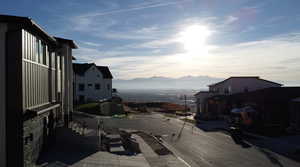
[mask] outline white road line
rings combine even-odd
[[[178,159],[186,165],[186,166],[191,167],[189,164],[180,157],[178,156],[176,156],[177,158]]]

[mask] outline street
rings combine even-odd
[[[165,117],[161,114],[155,113],[150,114],[145,114],[133,115],[128,118],[97,117],[104,121],[104,128],[108,129],[119,128],[145,131],[156,135],[160,135],[165,142],[173,148],[172,150],[177,156],[181,158],[191,166],[194,167],[211,167],[209,166],[218,167],[223,167],[232,166],[236,167],[240,166],[249,167],[257,167],[276,166],[293,167],[300,166],[299,162],[292,160],[263,148],[258,147],[250,142],[244,141],[237,141],[229,135],[220,131],[204,131],[196,127],[194,127],[190,124],[186,124],[182,131],[182,135],[178,135],[182,127],[183,123],[182,121],[175,118],[169,118]],[[87,118],[87,123],[90,128],[97,128],[97,119],[93,120]],[[253,140],[261,140],[259,139],[250,139]]]

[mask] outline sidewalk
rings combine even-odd
[[[97,139],[95,131],[91,130],[84,136],[79,135],[70,129],[64,128],[59,128],[57,132],[57,143],[46,153],[42,154],[37,166],[50,167],[87,167],[85,166],[94,167],[150,167],[143,154],[131,155],[132,156],[124,155],[119,155],[107,152],[103,152],[98,150]]]
[[[153,151],[153,149],[138,135],[134,135],[136,134],[132,135],[138,142],[142,152],[146,159],[149,163],[151,167],[188,167],[190,166],[186,164],[179,160],[175,155],[171,154],[163,155],[159,155]]]

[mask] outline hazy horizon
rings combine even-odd
[[[165,77],[159,76],[155,76],[153,77],[145,78],[121,79],[113,79],[113,87],[118,89],[119,90],[200,90],[208,90],[208,85],[219,82],[227,78],[219,78],[207,76],[186,76],[175,78]],[[273,81],[283,84],[283,86],[298,86],[300,85],[300,81]],[[263,78],[261,79],[265,79],[267,78]]]

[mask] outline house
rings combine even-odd
[[[68,125],[70,115],[72,111],[72,73],[72,50],[78,46],[71,40],[51,36],[30,18],[4,15],[0,15],[0,114],[0,166],[7,167],[15,166],[22,167],[33,166],[39,155],[53,139],[57,125],[62,124]]]
[[[196,103],[197,113],[204,111],[206,106],[205,105],[205,99],[207,99],[207,98],[212,96],[213,94],[212,92],[206,91],[201,91],[199,92],[194,95],[196,99]]]
[[[208,110],[207,105],[209,101],[207,101],[207,98],[217,96],[221,96],[232,95],[238,93],[249,92],[261,89],[273,87],[280,87],[283,85],[278,83],[277,83],[263,79],[257,76],[233,76],[235,77],[230,77],[220,82],[209,85],[208,84],[209,90],[210,91],[201,91],[195,94],[196,101],[197,105],[197,112],[204,112]],[[220,110],[220,108],[219,108],[215,110]]]
[[[112,81],[113,77],[108,67],[104,66],[98,66],[93,63],[88,64],[90,63],[79,64],[75,63],[73,64],[74,74],[74,99],[75,103],[83,103],[91,101],[96,101],[110,99],[112,98]]]
[[[272,87],[280,87],[283,85],[281,84],[270,81],[259,78],[261,77],[255,76],[238,76],[236,77],[231,77],[220,82],[213,84],[209,85],[209,91],[212,92],[217,95],[227,95],[244,92],[248,92],[256,90],[261,89]]]
[[[299,134],[300,130],[300,94],[298,98],[296,98],[292,99],[290,103],[290,111],[289,109],[290,113],[290,123],[289,130],[292,132],[298,132]]]
[[[294,112],[295,113],[289,113],[295,109],[300,109],[295,106],[291,106],[291,102],[296,102],[298,97],[300,96],[300,87],[273,87],[269,88],[261,89],[255,91],[243,93],[239,93],[231,95],[216,99],[212,97],[210,100],[209,108],[217,106],[225,108],[232,108],[233,105],[240,106],[244,106],[248,105],[253,107],[257,111],[255,116],[254,121],[258,123],[256,127],[255,127],[258,132],[264,133],[268,132],[270,134],[278,134],[285,131],[293,122],[297,122],[299,118],[298,113]]]

